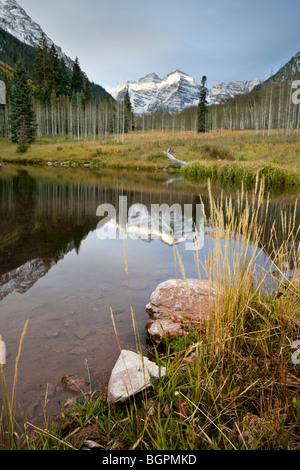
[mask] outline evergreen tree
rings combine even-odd
[[[11,132],[11,142],[19,144],[19,151],[26,151],[28,147],[34,140],[36,130],[35,119],[35,114],[33,110],[32,99],[32,88],[29,83],[27,74],[22,63],[18,63],[14,75],[12,83],[12,91],[10,113],[9,119]]]
[[[44,104],[49,104],[51,98],[55,92],[55,96],[66,95],[70,94],[70,79],[71,71],[69,71],[63,59],[59,58],[57,51],[54,45],[49,48],[47,43],[46,36],[43,34],[40,41],[33,69],[33,82],[35,86],[35,95],[38,100]]]
[[[201,87],[200,98],[198,108],[198,120],[197,124],[198,128],[198,132],[205,132],[206,130],[206,118],[208,110],[207,105],[208,107],[207,96],[208,91],[206,87],[207,77],[203,75],[201,82]]]
[[[49,76],[47,78],[48,87],[51,95],[53,92],[55,92],[56,96],[65,95],[69,95],[70,73],[68,70],[64,60],[59,58],[57,51],[53,44],[50,49],[48,54],[49,58],[48,62],[49,64],[48,68],[49,72]]]
[[[84,76],[81,70],[78,58],[76,57],[75,63],[74,63],[71,81],[71,94],[74,94],[79,93],[84,91]]]
[[[48,74],[46,78],[46,80],[49,84],[50,94],[54,90],[57,95],[60,93],[58,93],[60,78],[60,60],[57,53],[56,49],[54,45],[52,45],[49,51],[48,56]]]
[[[124,110],[124,131],[125,133],[132,132],[134,129],[134,116],[130,99],[128,88],[127,88],[125,93],[123,102]]]
[[[49,102],[51,91],[51,87],[49,83],[49,79],[51,67],[50,68],[49,57],[50,57],[49,50],[45,34],[43,33],[40,40],[33,68],[33,72],[32,76],[35,87],[35,96],[44,103]]]
[[[85,98],[86,102],[90,102],[92,98],[91,91],[91,86],[89,80],[86,80],[85,87]]]
[[[64,59],[62,58],[61,57],[58,69],[58,77],[59,77],[58,81],[58,85],[57,94],[60,95],[68,96],[70,93],[71,76],[71,72],[66,65]]]

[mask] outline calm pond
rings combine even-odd
[[[60,412],[62,403],[73,394],[62,389],[61,380],[66,375],[90,376],[93,389],[104,390],[119,354],[118,344],[111,317],[113,311],[119,341],[122,348],[135,350],[135,337],[132,322],[131,305],[134,309],[141,342],[146,351],[146,324],[148,317],[145,307],[158,284],[170,278],[182,277],[178,263],[174,263],[174,249],[160,233],[122,237],[120,228],[111,222],[110,230],[119,236],[113,237],[103,236],[103,228],[97,230],[100,219],[97,209],[100,205],[109,204],[115,208],[118,216],[120,196],[126,197],[128,211],[132,207],[130,223],[134,228],[134,219],[141,217],[141,207],[148,208],[153,204],[190,205],[194,209],[201,199],[208,205],[207,185],[195,187],[165,173],[135,173],[105,170],[58,168],[41,166],[25,167],[8,165],[0,169],[0,332],[6,345],[6,364],[3,369],[10,388],[13,380],[15,359],[24,325],[29,320],[19,365],[17,399],[31,422],[41,425],[44,405],[48,415],[54,417]],[[268,223],[271,228],[274,219],[279,218],[282,210],[293,213],[295,196],[283,196],[271,200]],[[199,277],[192,250],[186,250],[186,232],[177,246],[187,277]],[[205,236],[201,256],[205,257],[209,240],[209,231]],[[129,280],[125,272],[128,264]],[[215,190],[216,197],[221,193]]]

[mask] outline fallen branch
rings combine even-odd
[[[187,165],[187,162],[180,160],[175,157],[170,153],[171,151],[170,147],[168,150],[164,152],[169,159],[175,162],[176,162],[179,167],[186,165]]]

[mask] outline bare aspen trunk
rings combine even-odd
[[[272,105],[273,93],[273,89],[271,84],[270,102],[269,103],[269,111],[268,128],[268,137],[270,137],[271,126],[272,120]]]

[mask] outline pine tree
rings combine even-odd
[[[39,101],[46,105],[50,104],[51,97],[53,97],[53,91],[58,96],[70,94],[70,84],[71,72],[67,67],[63,59],[59,58],[58,53],[54,45],[49,48],[47,41],[46,36],[43,34],[40,40],[33,68],[33,72],[32,76],[35,90],[34,95]],[[80,71],[79,63],[77,62],[76,67],[78,66]]]
[[[47,77],[46,76],[46,80],[49,84],[49,88],[50,94],[54,91],[58,95],[59,86],[60,78],[60,60],[58,56],[58,54],[54,45],[52,45],[49,51],[48,56],[48,69],[49,73]]]
[[[49,59],[50,55],[46,37],[44,33],[43,33],[40,40],[33,68],[33,72],[32,76],[35,87],[35,96],[44,103],[49,102],[50,98],[51,91],[51,87],[49,84],[50,68]]]
[[[207,77],[203,75],[201,82],[201,87],[200,98],[198,108],[198,132],[205,132],[206,130],[206,118],[208,110],[207,105],[208,107],[207,96],[208,91],[206,87]]]
[[[84,91],[84,76],[81,70],[78,58],[76,56],[76,59],[73,68],[71,83],[71,93],[74,94],[79,93]]]
[[[125,133],[132,132],[134,128],[134,116],[130,99],[128,88],[127,88],[125,92],[123,103],[124,109],[124,131]]]
[[[59,79],[57,93],[60,97],[62,95],[67,96],[70,94],[71,76],[71,72],[66,65],[66,64],[63,58],[61,58],[60,61],[58,69],[58,81]]]
[[[33,94],[31,85],[29,83],[27,74],[22,63],[18,63],[14,75],[12,83],[12,91],[10,113],[9,119],[11,132],[11,142],[19,144],[18,149],[21,151],[26,151],[30,143],[34,141],[36,131],[35,114],[33,110],[32,99]]]
[[[87,79],[85,85],[84,89],[85,93],[85,98],[86,102],[90,102],[92,98],[91,93],[91,86],[89,81]]]

